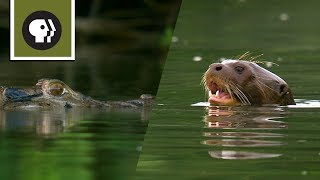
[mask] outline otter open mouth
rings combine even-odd
[[[209,98],[208,100],[210,104],[227,105],[234,105],[238,103],[232,97],[226,89],[226,88],[220,85],[220,86],[215,82],[211,81],[207,84],[207,88],[209,89]]]

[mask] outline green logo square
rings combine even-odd
[[[10,0],[10,60],[75,60],[75,0]]]

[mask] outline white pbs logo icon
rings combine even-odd
[[[53,13],[46,11],[36,11],[32,13],[25,19],[25,20],[22,27],[22,32],[25,42],[31,47],[38,50],[46,50],[51,48],[55,46],[59,41],[62,33],[62,29],[61,24],[59,20]]]
[[[43,43],[46,41],[47,43],[51,43],[51,39],[55,34],[56,29],[52,20],[53,19],[48,19],[48,25],[45,20],[46,19],[34,19],[29,25],[29,33],[35,37],[35,43]],[[50,29],[49,27],[50,25]]]

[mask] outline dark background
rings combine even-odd
[[[41,62],[37,61],[29,62],[9,62],[9,3],[5,0],[0,0],[0,31],[1,35],[0,58],[0,77],[1,85],[8,86],[30,86],[35,84],[38,79],[45,78],[56,78],[66,82],[74,89],[88,95],[101,99],[126,99],[139,96],[144,93],[156,94],[167,52],[170,44],[173,31],[181,0],[167,0],[163,1],[149,0],[76,0],[76,62]]]
[[[156,94],[162,70],[170,43],[171,37],[181,1],[127,0],[123,1],[115,0],[96,0],[92,1],[84,0],[76,0],[76,62],[41,62],[37,61],[23,62],[9,61],[9,0],[0,0],[0,32],[1,36],[0,55],[0,86],[9,86],[22,87],[35,85],[39,78],[57,78],[64,81],[73,89],[99,100],[120,100],[136,98],[143,93]],[[1,179],[85,179],[129,179],[134,177],[135,171],[148,122],[144,119],[146,115],[139,112],[109,112],[104,109],[94,108],[90,109],[72,108],[65,110],[53,109],[49,111],[36,109],[0,111],[0,157],[1,161],[0,168]]]

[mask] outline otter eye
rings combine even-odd
[[[244,72],[244,67],[240,66],[237,66],[234,68],[235,70],[238,74],[242,74],[243,70]]]
[[[59,96],[63,95],[65,91],[64,92],[64,88],[62,84],[58,83],[53,83],[49,85],[49,91],[51,95],[55,96]]]

